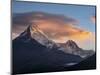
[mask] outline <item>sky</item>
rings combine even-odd
[[[57,42],[64,42],[68,40],[69,39],[71,39],[77,42],[82,48],[87,49],[95,49],[95,30],[96,22],[95,24],[96,17],[95,6],[91,6],[87,5],[86,6],[82,5],[78,5],[62,4],[55,4],[43,3],[27,2],[13,2],[12,5],[12,12],[13,14],[18,13],[23,13],[25,17],[16,17],[19,18],[20,18],[20,23],[14,24],[13,25],[13,34],[14,36],[17,35],[25,29],[26,25],[26,20],[28,24],[28,21],[33,20],[31,21],[39,25],[40,29],[46,33],[50,38]],[[32,14],[28,16],[24,13],[30,14]],[[29,12],[34,12],[34,14],[33,14]],[[18,20],[15,22],[19,22],[19,19]],[[25,25],[24,23],[25,21]],[[87,45],[88,44],[90,45]]]

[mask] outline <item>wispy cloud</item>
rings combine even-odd
[[[96,20],[96,16],[93,16],[90,18],[93,23],[95,24]]]

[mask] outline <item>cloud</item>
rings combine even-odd
[[[77,43],[79,46],[80,47],[84,49],[88,49],[95,50],[95,34],[94,33],[90,33],[89,37],[83,41],[77,41]]]
[[[64,25],[66,23],[76,24],[79,22],[77,20],[67,16],[66,17],[63,15],[52,14],[41,12],[27,12],[29,13],[24,13],[14,14],[12,20],[13,23],[12,28],[12,32],[15,34],[19,34],[24,31],[27,27],[28,25],[29,27],[30,23],[38,24],[43,22],[43,20],[45,24],[48,23],[46,24],[50,23],[53,23],[54,26],[54,23],[58,23],[60,26],[61,24]]]
[[[63,22],[66,23],[64,22],[70,23],[70,22],[74,24],[78,22],[77,20],[72,18],[68,16],[61,15],[55,14],[46,13],[42,12],[31,12],[29,13],[15,14],[15,17],[14,15],[13,20],[14,24],[23,24],[21,25],[26,24],[27,24],[31,22],[32,21],[45,20],[54,21],[59,22]]]
[[[72,40],[76,41],[79,45],[85,47],[83,46],[87,46],[87,41],[89,45],[90,41],[91,43],[91,48],[95,40],[95,35],[91,32],[81,29],[83,28],[78,28],[78,20],[75,19],[71,17],[57,14],[53,14],[41,12],[29,12],[31,13],[27,13],[19,14],[15,15],[13,19],[13,35],[14,33],[13,37],[18,36],[18,34],[22,33],[28,26],[28,25],[32,24],[33,26],[36,25],[51,39],[56,42],[60,42],[61,43],[65,42],[70,39],[71,40]]]
[[[93,23],[95,24],[96,20],[96,16],[93,16],[90,18]]]
[[[45,34],[49,36],[49,38],[50,38],[57,42],[65,42],[70,39],[72,40],[83,41],[88,40],[86,39],[91,38],[92,34],[91,32],[82,30],[82,29],[77,28],[68,24],[67,25],[63,25],[61,26],[57,24],[52,24],[48,23],[50,24],[45,23],[47,24],[41,23],[39,24],[41,25],[37,24],[40,26],[38,26],[41,30],[45,32]]]

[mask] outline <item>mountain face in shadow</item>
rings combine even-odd
[[[71,66],[76,65],[85,59],[83,58],[78,55],[73,54],[65,52],[59,49],[59,47],[56,43],[51,40],[39,29],[37,29],[39,28],[35,26],[33,27],[29,26],[22,34],[12,41],[13,55],[13,74],[18,74],[31,73],[48,72],[62,71],[66,70],[70,70],[69,67],[69,66],[73,67]],[[82,64],[81,67],[83,66]],[[78,66],[77,68],[79,69]]]
[[[70,71],[71,70],[83,70],[96,69],[96,54],[93,54],[93,55],[85,59],[79,63],[75,65],[68,68],[66,69]]]
[[[22,73],[37,72],[42,72],[43,70],[46,71],[50,71],[55,70],[53,71],[59,70],[63,68],[65,64],[70,63],[77,63],[81,61],[82,59],[82,58],[76,55],[68,54],[67,54],[62,51],[56,49],[56,47],[50,48],[45,46],[41,44],[31,37],[30,31],[30,27],[24,32],[23,32],[20,36],[13,40],[13,72],[16,73]]]

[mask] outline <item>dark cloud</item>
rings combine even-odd
[[[41,12],[31,12],[29,13],[16,14],[16,15],[13,19],[14,24],[23,24],[21,25],[26,24],[27,24],[31,22],[31,21],[38,20],[46,20],[58,22],[70,23],[74,23],[72,24],[77,23],[77,20],[67,16],[54,14],[47,13]]]

